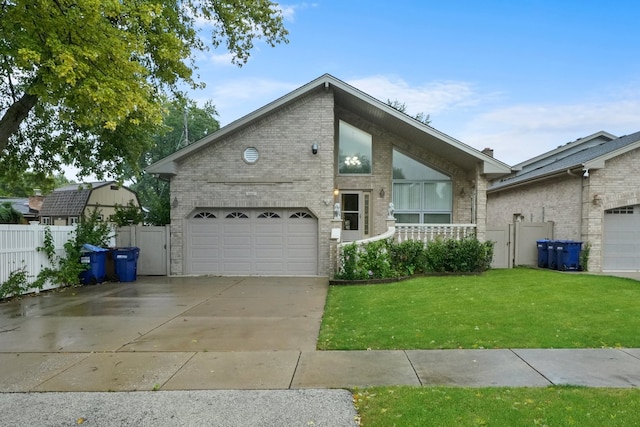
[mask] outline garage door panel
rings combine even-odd
[[[603,238],[603,269],[613,271],[636,271],[640,270],[640,206],[628,206],[605,211]]]
[[[189,273],[211,273],[237,275],[317,275],[317,220],[302,210],[240,209],[210,210],[206,215],[200,214],[200,219],[189,220],[188,235],[185,244],[187,256],[186,265]]]

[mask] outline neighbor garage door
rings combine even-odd
[[[640,205],[617,208],[605,211],[603,246],[603,270],[616,271],[636,271],[640,270]]]
[[[188,221],[185,245],[186,249],[186,257],[185,262],[187,273],[195,274],[246,275],[316,275],[318,254],[317,220],[309,211],[298,209],[269,209],[204,209],[194,213]]]

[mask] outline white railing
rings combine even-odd
[[[349,242],[341,243],[337,245],[336,262],[336,271],[342,271],[342,250],[344,246],[356,243],[359,249],[368,243],[386,239],[393,239],[398,243],[410,240],[422,241],[425,245],[439,238],[459,240],[476,235],[476,224],[396,224],[392,227],[388,227],[387,232],[371,238]]]
[[[24,268],[29,278],[28,283],[32,283],[43,269],[52,267],[45,253],[36,249],[44,246],[45,229],[50,228],[56,255],[65,257],[64,244],[74,237],[76,226],[14,225],[0,224],[0,284],[6,282],[12,272]],[[58,288],[59,284],[45,283],[43,290]],[[26,293],[38,292],[38,289],[29,289]],[[111,237],[111,242],[115,245],[115,237]]]
[[[424,242],[426,244],[439,238],[448,239],[459,240],[476,235],[476,224],[395,224],[396,232],[394,237],[396,242],[400,243],[407,240],[415,240]]]
[[[342,259],[342,251],[345,246],[350,245],[355,243],[358,247],[360,249],[365,245],[372,242],[377,241],[388,239],[393,239],[395,232],[395,227],[389,226],[387,232],[370,238],[349,242],[344,242],[337,245],[336,255],[336,271],[339,272],[343,270]]]

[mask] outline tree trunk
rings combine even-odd
[[[21,98],[10,106],[0,120],[0,157],[1,157],[7,146],[9,138],[18,131],[19,127],[22,122],[28,115],[37,102],[38,98],[36,95],[27,94],[25,93]]]

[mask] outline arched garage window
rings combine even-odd
[[[395,216],[398,223],[451,223],[452,213],[452,182],[450,177],[425,165],[410,157],[394,150],[393,155],[393,183],[392,198],[395,209]]]
[[[212,213],[207,211],[202,211],[204,212],[199,212],[194,215],[193,218],[196,219],[205,219],[216,218],[215,214]]]

